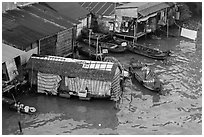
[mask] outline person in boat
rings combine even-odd
[[[144,71],[145,71],[145,81],[150,71],[149,67],[148,67],[146,63],[144,67],[143,66],[141,70]]]

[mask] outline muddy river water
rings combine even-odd
[[[136,135],[140,134],[144,135],[145,134],[151,135],[158,134],[162,135],[173,134],[202,134],[202,55],[201,44],[196,45],[194,41],[179,37],[170,37],[162,36],[160,40],[151,39],[141,40],[141,43],[164,50],[170,49],[174,52],[172,57],[169,58],[167,63],[129,53],[113,55],[116,57],[125,65],[127,65],[132,57],[149,64],[152,69],[157,72],[164,84],[164,88],[167,94],[165,96],[154,93],[144,88],[133,79],[132,82],[128,79],[125,84],[125,88],[119,109],[114,108],[114,102],[107,100],[101,100],[81,101],[76,98],[67,99],[63,98],[38,95],[31,96],[27,95],[23,96],[20,101],[28,105],[37,107],[37,113],[34,115],[29,115],[19,114],[15,112],[11,112],[7,108],[3,107],[2,114],[2,134],[19,134],[18,120],[22,121],[21,122],[23,134],[27,135],[38,134],[50,134],[54,135],[59,134],[91,134],[95,135],[104,134]]]

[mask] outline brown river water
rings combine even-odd
[[[180,134],[184,135],[189,134],[199,135],[202,134],[202,53],[201,42],[196,45],[194,41],[179,37],[167,37],[163,35],[160,40],[150,39],[143,38],[140,43],[146,44],[151,47],[155,47],[164,50],[170,49],[174,52],[172,57],[169,58],[167,63],[166,63],[130,53],[120,54],[113,54],[117,58],[126,66],[132,57],[149,64],[152,69],[157,73],[163,82],[166,95],[160,95],[150,91],[141,86],[136,80],[127,80],[125,84],[125,90],[118,110],[114,108],[115,104],[113,101],[105,100],[99,100],[95,99],[90,101],[81,101],[76,98],[67,99],[51,96],[36,95],[32,96],[28,95],[24,95],[20,100],[24,104],[36,107],[37,113],[33,115],[18,114],[17,112],[13,112],[4,107],[2,109],[2,134],[20,134],[19,132],[18,121],[21,121],[22,130],[24,135],[44,135],[73,134],[82,135],[80,134],[103,135],[111,134],[120,135],[152,135],[157,134],[161,135],[174,134]]]

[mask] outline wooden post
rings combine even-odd
[[[137,25],[138,18],[138,14],[137,12],[137,17],[135,22],[134,23],[134,33],[133,46],[136,40],[137,43],[137,27],[138,23]]]
[[[40,53],[40,39],[39,41],[38,52],[39,55]]]
[[[166,21],[167,31],[167,39],[169,34],[168,33],[169,33],[169,29],[167,16],[167,11],[168,13],[167,9],[166,7]]]
[[[98,57],[98,38],[100,37],[97,37],[96,50],[96,61]]]
[[[115,13],[116,6],[116,2],[114,7],[115,17],[114,15],[115,19],[114,17],[113,27],[113,31],[115,34],[115,29],[116,17],[116,11]]]
[[[91,54],[90,51],[91,53],[90,48],[90,41],[91,29],[89,29],[89,59]]]

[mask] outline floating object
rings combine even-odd
[[[197,36],[197,31],[192,30],[183,28],[181,30],[181,36],[185,37],[186,38],[193,39],[191,40],[196,40]]]
[[[29,107],[30,112],[34,113],[35,111],[36,113],[36,109],[33,107]]]
[[[25,112],[29,112],[29,108],[30,110],[29,106],[25,106],[24,108]]]

